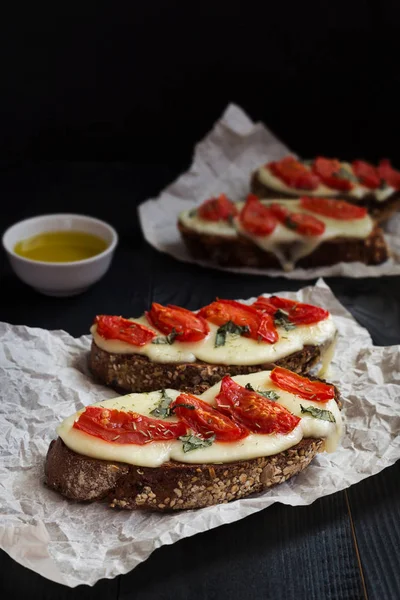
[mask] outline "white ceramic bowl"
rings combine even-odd
[[[118,240],[118,235],[114,228],[105,222],[92,217],[75,214],[50,214],[31,218],[18,222],[5,231],[2,242],[14,271],[21,280],[43,294],[53,296],[70,296],[80,294],[97,281],[105,274],[111,263]],[[44,232],[73,230],[96,235],[107,242],[107,248],[101,253],[90,258],[78,261],[60,263],[31,260],[18,255],[14,251],[15,243]]]

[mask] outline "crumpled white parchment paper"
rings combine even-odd
[[[101,578],[111,578],[127,572],[143,561],[158,547],[244,517],[277,501],[291,505],[310,504],[318,498],[336,492],[380,471],[400,458],[400,417],[398,407],[400,395],[400,346],[374,347],[367,331],[358,325],[322,280],[316,286],[308,287],[297,293],[285,293],[281,295],[321,305],[333,313],[340,335],[329,379],[340,386],[343,398],[347,433],[336,453],[319,455],[305,471],[289,481],[263,493],[227,504],[194,511],[165,514],[113,510],[103,503],[76,504],[46,488],[43,483],[43,467],[48,446],[60,421],[85,405],[115,396],[114,392],[92,382],[87,370],[87,354],[91,341],[89,335],[76,340],[64,331],[49,331],[0,323],[0,547],[21,564],[54,581],[73,587],[83,583],[92,585]]]
[[[355,278],[400,274],[400,213],[391,219],[386,237],[392,256],[386,263],[376,266],[368,266],[362,263],[340,263],[336,265],[309,269],[297,268],[289,272],[276,269],[260,269],[248,267],[233,268],[223,267],[192,258],[181,239],[177,226],[177,219],[180,212],[200,204],[206,199],[223,192],[236,201],[245,197],[249,192],[250,174],[261,164],[285,156],[290,150],[281,142],[261,123],[253,123],[250,119],[238,106],[231,104],[209,134],[195,147],[193,163],[188,172],[182,175],[162,192],[157,199],[147,200],[139,206],[139,215],[144,238],[155,248],[170,255],[179,260],[239,273],[255,274],[304,280],[332,276],[343,276]]]

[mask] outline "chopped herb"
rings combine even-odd
[[[358,183],[358,179],[354,174],[354,173],[350,171],[343,167],[341,167],[338,172],[334,172],[332,175],[339,178],[346,179],[354,183]]]
[[[386,180],[383,179],[382,178],[378,189],[380,190],[384,190],[388,188],[389,186]]]
[[[167,395],[164,389],[161,392],[161,398],[160,403],[149,413],[156,417],[166,418],[171,415],[170,403],[172,402],[172,398]]]
[[[153,339],[152,342],[154,344],[165,344],[172,345],[177,336],[181,335],[173,328],[171,332],[171,333],[166,336],[159,336]]]
[[[186,408],[191,410],[195,410],[195,406],[191,405],[192,404],[182,403],[178,403],[180,404],[176,404],[171,410],[170,408],[170,414],[172,414],[174,412],[176,408],[181,407]]]
[[[292,230],[296,230],[297,228],[297,224],[289,217],[291,216],[287,216],[284,223],[287,228]]]
[[[247,384],[246,384],[245,388],[251,391],[254,391],[259,394],[268,399],[268,400],[275,401],[279,399],[279,395],[273,390],[267,390],[263,391],[258,389],[259,390],[254,390],[254,389],[250,383],[249,383]]]
[[[245,326],[236,325],[233,321],[229,320],[224,324],[219,327],[216,334],[215,343],[215,347],[225,346],[227,334],[242,335],[249,332],[249,328],[246,324]]]
[[[197,209],[195,208],[193,209],[192,209],[188,212],[188,216],[191,218],[196,217],[197,215]]]
[[[201,448],[207,447],[212,445],[215,440],[215,434],[208,438],[201,438],[195,435],[188,434],[190,435],[181,436],[177,438],[183,442],[183,449],[184,453]]]
[[[304,413],[308,413],[313,417],[322,420],[328,421],[333,423],[337,422],[332,412],[328,410],[322,409],[317,408],[319,407],[307,406],[309,407],[304,407],[300,404],[301,412]]]
[[[287,313],[281,309],[278,309],[275,314],[274,317],[274,322],[276,326],[278,326],[282,327],[287,331],[293,330],[296,326],[290,319]]]

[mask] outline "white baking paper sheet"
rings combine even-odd
[[[237,105],[230,105],[211,131],[195,148],[193,162],[188,172],[182,175],[162,192],[157,198],[148,200],[139,206],[139,214],[142,230],[146,240],[156,249],[170,255],[179,260],[239,273],[245,273],[304,280],[332,276],[343,276],[355,278],[366,277],[378,277],[384,275],[400,275],[400,213],[392,219],[386,237],[392,256],[385,264],[371,267],[361,263],[342,263],[332,266],[309,269],[297,268],[290,272],[274,269],[260,269],[248,267],[234,268],[220,267],[210,263],[193,259],[187,251],[177,228],[177,219],[180,212],[194,207],[202,203],[207,198],[224,193],[234,200],[244,199],[249,192],[250,175],[259,165],[286,155],[290,150],[281,142],[261,123],[254,123]]]
[[[340,386],[343,398],[347,433],[335,454],[320,454],[305,471],[289,481],[263,493],[227,504],[198,510],[167,514],[123,511],[109,508],[105,503],[79,504],[67,500],[43,485],[43,467],[48,446],[60,421],[85,405],[115,396],[114,392],[92,382],[87,370],[87,355],[90,345],[89,335],[76,340],[64,331],[49,331],[0,323],[0,547],[19,563],[54,581],[73,587],[83,583],[92,585],[101,578],[111,578],[127,572],[143,561],[158,547],[245,517],[278,501],[292,506],[309,504],[321,497],[341,490],[393,464],[400,456],[400,359],[399,346],[374,347],[367,331],[353,320],[322,280],[300,292],[281,295],[321,305],[333,313],[340,335],[329,379]]]

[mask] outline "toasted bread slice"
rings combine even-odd
[[[254,373],[270,369],[276,366],[281,366],[300,374],[308,374],[316,364],[322,360],[335,340],[333,339],[322,345],[307,345],[302,350],[270,363],[246,366],[209,364],[204,362],[184,363],[158,363],[150,361],[147,357],[139,354],[112,354],[98,347],[93,340],[89,361],[89,367],[96,380],[122,393],[131,392],[148,392],[159,389],[171,387],[196,394],[200,394],[223,378],[227,373],[231,376]]]
[[[236,267],[268,268],[281,269],[283,268],[275,255],[262,249],[249,239],[240,235],[225,236],[198,232],[178,221],[178,227],[184,242],[192,256],[197,259],[207,261],[221,266]],[[311,253],[297,261],[296,266],[302,268],[309,268],[333,265],[342,262],[361,262],[368,265],[376,265],[384,262],[390,257],[382,230],[376,226],[366,239],[340,238],[331,239],[323,242]]]
[[[132,394],[102,401],[68,417],[58,427],[58,439],[51,442],[46,459],[45,474],[47,485],[68,498],[79,501],[107,500],[112,507],[131,509],[143,508],[162,511],[198,508],[234,500],[282,482],[305,469],[317,453],[326,449],[329,453],[335,450],[343,432],[339,392],[336,387],[315,378],[300,378],[280,368],[280,377],[287,378],[278,380],[269,371],[225,379],[198,397],[191,395],[181,396],[181,391],[170,389],[143,394]],[[226,412],[229,395],[220,399],[220,393],[227,394],[228,387],[233,392],[232,413]],[[229,439],[233,427],[237,428],[239,423],[246,426],[239,438]],[[207,421],[210,431],[199,433],[196,422],[201,429]],[[222,431],[225,437],[218,438]]]
[[[381,223],[387,220],[400,209],[400,190],[395,190],[388,198],[383,201],[377,200],[376,196],[372,191],[359,200],[344,192],[339,192],[334,196],[330,196],[330,198],[341,199],[356,205],[365,207],[371,216],[377,223]],[[250,184],[251,192],[263,199],[277,199],[277,198],[289,200],[291,199],[296,200],[299,196],[299,192],[296,194],[289,194],[267,186],[261,181],[258,174],[258,169],[252,175]],[[308,195],[305,191],[303,195]]]
[[[304,438],[296,445],[276,455],[223,464],[189,464],[170,461],[157,468],[142,467],[84,456],[70,450],[59,437],[51,443],[46,459],[45,472],[46,484],[66,497],[78,501],[92,501],[105,500],[113,507],[128,509],[149,509],[159,511],[165,511],[200,508],[235,500],[283,482],[304,470],[323,447],[323,439]]]

